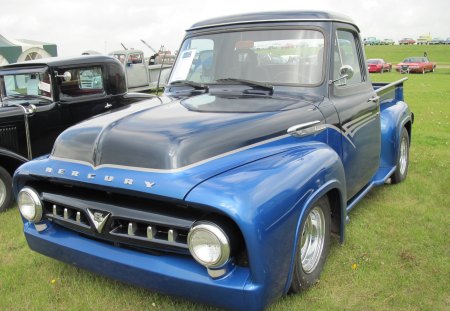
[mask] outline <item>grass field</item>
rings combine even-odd
[[[277,301],[269,310],[449,310],[450,298],[450,69],[438,69],[435,73],[410,75],[405,85],[405,97],[416,117],[413,129],[410,168],[407,180],[399,185],[386,185],[375,189],[351,212],[344,246],[334,242],[320,282],[308,292],[302,295],[289,295]],[[0,310],[214,310],[204,306],[162,295],[105,278],[48,258],[31,251],[26,244],[18,211],[13,208],[0,216]],[[424,47],[386,46],[367,48],[367,57],[382,57],[394,63],[407,56],[420,55]],[[430,58],[438,62],[450,64],[450,47],[426,47]],[[394,81],[404,76],[397,73],[371,74],[372,81]]]

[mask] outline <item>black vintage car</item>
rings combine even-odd
[[[52,58],[14,64],[0,67],[0,89],[1,93],[0,110],[0,211],[4,210],[12,203],[13,197],[11,189],[11,177],[18,166],[33,158],[49,153],[57,136],[66,128],[80,121],[107,111],[152,96],[147,94],[127,94],[127,89],[123,66],[116,59],[106,56],[84,56],[75,58]]]

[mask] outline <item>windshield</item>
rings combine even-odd
[[[408,58],[404,59],[403,63],[415,63],[426,62],[428,61],[424,58],[420,57],[411,57],[413,58]]]
[[[376,64],[381,63],[381,60],[377,59],[369,59],[367,62],[370,64]]]
[[[204,84],[213,83],[219,83],[225,79],[238,79],[265,83],[273,85],[316,85],[321,83],[323,79],[323,60],[324,38],[321,32],[314,30],[265,30],[232,32],[209,34],[188,38],[183,43],[169,82],[180,81],[190,81]]]
[[[51,100],[52,96],[52,93],[50,81],[50,76],[47,72],[45,73],[31,73],[11,75],[6,75],[1,77],[2,87],[2,98],[9,97],[23,97],[30,96],[45,97]]]

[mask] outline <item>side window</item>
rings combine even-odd
[[[350,79],[346,79],[346,85],[353,85],[361,83],[363,80],[363,76],[360,62],[359,61],[360,57],[359,56],[355,34],[349,31],[342,30],[338,30],[334,48],[334,58],[333,79],[339,78],[340,74],[340,68],[345,65],[350,65],[354,71],[354,76]]]
[[[66,72],[70,72],[71,76],[71,79],[67,81],[63,79],[59,81],[59,85],[61,97],[74,97],[97,94],[103,94],[104,92],[102,70],[100,66],[93,66],[95,67],[90,67],[71,69],[64,69],[58,70],[58,74],[62,75]]]

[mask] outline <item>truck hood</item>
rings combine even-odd
[[[298,144],[298,140],[286,134],[286,130],[293,125],[324,119],[316,106],[323,98],[292,99],[257,96],[217,96],[205,94],[187,99],[176,99],[167,104],[149,105],[143,109],[133,108],[117,111],[90,119],[68,129],[59,136],[55,144],[50,160],[55,165],[54,169],[82,171],[88,174],[123,176],[131,178],[142,176],[141,184],[155,182],[161,186],[148,190],[156,194],[182,198],[194,186],[204,180],[229,169],[290,148]],[[158,192],[158,188],[165,193]],[[257,110],[254,105],[259,105]],[[95,180],[84,180],[91,182]]]

